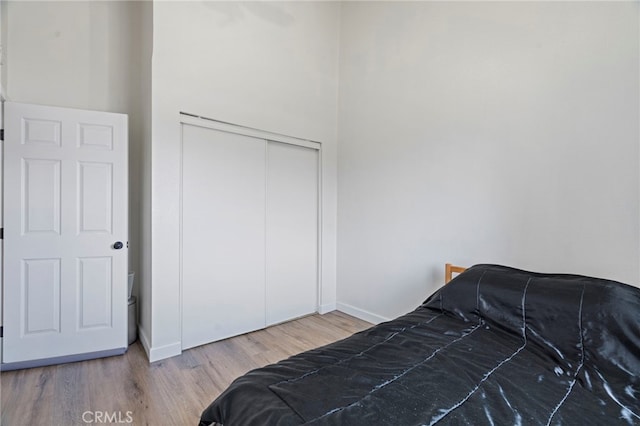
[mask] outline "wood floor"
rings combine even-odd
[[[237,377],[252,369],[276,362],[297,353],[339,340],[371,326],[371,324],[336,311],[328,314],[310,316],[255,332],[185,351],[182,355],[150,364],[139,342],[135,342],[125,355],[69,364],[1,373],[1,424],[5,426],[22,425],[79,425],[113,423],[140,425],[197,425],[202,411]]]

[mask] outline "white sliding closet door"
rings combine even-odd
[[[253,138],[190,125],[183,125],[182,238],[182,298],[183,302],[182,345],[185,349],[261,328],[265,326],[265,194],[266,152],[265,141]]]
[[[266,268],[266,323],[270,325],[315,312],[317,308],[318,278],[318,153],[316,149],[269,141],[267,147],[267,166],[266,253],[267,257]]]
[[[182,122],[182,191],[181,230],[182,348],[186,349],[255,330],[317,311],[318,298],[319,210],[319,144],[301,140],[289,143],[270,141],[256,135],[265,133],[246,128],[233,128],[228,132],[213,128],[210,122],[201,122],[192,118],[182,118],[196,123]],[[249,132],[243,136],[235,132]]]

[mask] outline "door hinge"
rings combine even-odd
[[[0,240],[3,240],[4,238],[4,228],[0,228]]]
[[[0,338],[3,337],[3,326],[0,326]]]
[[[4,129],[0,129],[0,141],[4,141]]]

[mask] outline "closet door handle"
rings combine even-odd
[[[113,246],[114,249],[118,250],[123,248],[123,243],[119,241],[118,241],[114,243]]]

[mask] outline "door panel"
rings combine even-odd
[[[21,221],[24,234],[43,233],[60,234],[60,229],[61,204],[60,195],[60,168],[61,162],[57,160],[29,159],[22,159],[22,182],[21,182],[23,206],[21,217]]]
[[[265,326],[265,182],[265,141],[185,124],[182,128],[183,157],[182,172],[182,296],[183,303],[182,346],[185,349],[261,328]]]
[[[114,142],[113,139],[113,126],[81,123],[78,126],[79,133],[78,142],[78,146],[84,150],[105,150],[112,151]]]
[[[267,326],[316,312],[317,308],[318,280],[318,151],[310,148],[268,141],[267,201],[266,226],[267,231],[266,242],[267,267],[266,272],[266,297]]]
[[[23,259],[23,271],[20,289],[23,295],[23,310],[25,318],[22,334],[26,336],[41,333],[58,333],[60,329],[60,259]]]
[[[95,257],[93,258],[79,258],[77,263],[78,267],[78,298],[80,302],[78,320],[78,329],[80,330],[98,327],[110,327],[112,320],[112,299],[111,294],[112,272],[112,259],[109,257]]]
[[[127,115],[7,102],[5,106],[4,179],[4,235],[3,364],[126,348],[127,342],[127,188],[128,184],[127,143]],[[120,250],[114,250],[114,241],[122,241],[126,245]]]
[[[78,204],[79,208],[78,227],[78,233],[95,232],[100,232],[108,234],[112,233],[112,222],[113,208],[112,201],[114,197],[113,190],[113,168],[111,163],[100,163],[78,162]]]
[[[21,144],[28,145],[52,146],[59,147],[61,143],[61,122],[48,120],[36,119],[24,117],[22,122],[23,126],[20,142]]]

